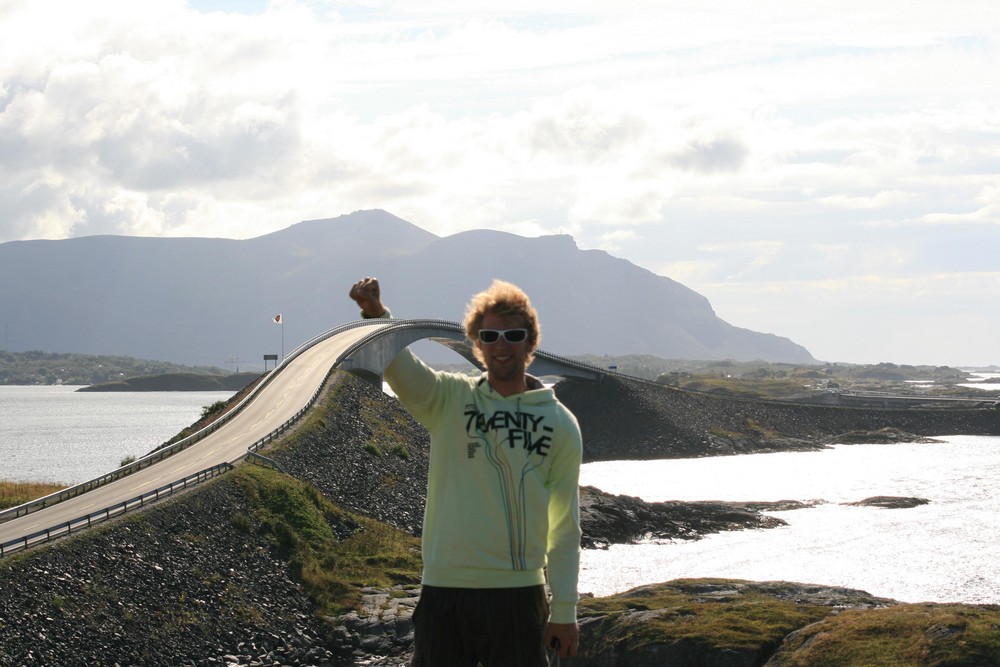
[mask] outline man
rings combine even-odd
[[[573,414],[556,399],[554,392],[526,373],[540,340],[537,313],[522,290],[508,283],[498,281],[470,301],[464,324],[474,352],[487,371],[482,378],[434,371],[405,348],[385,369],[385,378],[406,409],[431,432],[431,454],[422,541],[423,565],[422,592],[413,619],[416,634],[412,667],[542,667],[547,664],[546,647],[555,648],[563,658],[576,655],[578,644],[576,612],[580,536],[578,490],[582,446],[579,426]],[[381,300],[379,281],[369,277],[353,285],[349,293],[366,318],[391,317]],[[544,589],[546,570],[552,597],[550,605]]]

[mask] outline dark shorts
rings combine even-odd
[[[498,667],[547,667],[548,663],[543,641],[549,614],[549,605],[545,589],[542,585],[521,588],[475,589],[435,587],[424,585],[413,616],[415,642],[412,667]]]

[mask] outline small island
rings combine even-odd
[[[79,392],[143,392],[166,391],[225,391],[238,392],[259,378],[259,373],[244,372],[225,375],[194,373],[168,373],[136,377],[80,387]]]

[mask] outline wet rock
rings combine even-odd
[[[911,508],[930,503],[928,499],[912,497],[884,496],[874,496],[859,501],[842,504],[849,506],[875,507],[886,509]]]
[[[761,513],[768,510],[800,508],[810,505],[793,501],[781,501],[777,503],[748,503],[713,501],[680,502],[674,501],[650,503],[631,496],[614,495],[589,486],[581,488],[580,497],[581,526],[583,531],[582,546],[586,548],[605,548],[612,544],[625,544],[645,540],[697,539],[708,534],[733,530],[773,528],[787,524],[783,520]]]

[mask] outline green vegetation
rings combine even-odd
[[[786,635],[795,630],[825,617],[830,611],[829,606],[805,605],[779,599],[759,592],[747,591],[730,599],[704,599],[685,590],[687,586],[697,588],[706,584],[726,584],[724,579],[675,580],[670,586],[646,587],[631,594],[580,601],[579,614],[581,618],[600,616],[606,617],[602,623],[612,632],[609,620],[626,611],[660,610],[657,614],[640,623],[627,625],[629,636],[603,636],[604,640],[617,643],[625,641],[632,648],[661,643],[676,643],[689,642],[701,648],[721,650],[757,650],[770,646],[777,646]]]
[[[818,667],[879,665],[886,667],[951,667],[1000,664],[1000,607],[941,604],[908,604],[863,611],[845,611],[806,628],[789,639],[786,650],[792,656],[782,664],[791,667]]]
[[[17,352],[0,352],[0,385],[50,385],[55,384],[88,385],[118,381],[127,378],[173,373],[188,373],[200,375],[219,376],[229,375],[228,371],[220,368],[199,366],[193,367],[164,362],[137,359],[125,356],[105,356],[68,353],[53,353],[38,351]]]
[[[420,571],[419,540],[386,524],[348,512],[331,503],[313,487],[273,470],[254,466],[244,466],[235,474],[248,499],[251,513],[274,539],[292,571],[323,614],[338,614],[356,608],[364,587],[388,587],[403,584],[418,585]],[[246,519],[235,519],[234,525],[245,532],[249,527]]]
[[[0,510],[10,508],[59,491],[67,487],[69,485],[59,483],[31,482],[18,482],[6,480],[0,480]]]
[[[618,655],[624,649],[633,655],[675,655],[772,657],[768,664],[789,667],[969,667],[1000,664],[1000,605],[902,604],[870,597],[861,591],[838,590],[835,601],[820,595],[815,601],[803,597],[795,584],[767,584],[725,579],[684,579],[639,588],[613,597],[581,600],[580,618],[590,618],[594,641],[588,650]]]
[[[372,439],[376,442],[388,447],[393,451],[406,445],[407,441],[399,435],[405,431],[405,426],[399,422],[404,418],[401,413],[396,415],[395,419],[391,421],[387,420],[384,412],[379,404],[370,398],[363,398],[361,402],[361,417],[373,431]]]
[[[220,400],[203,407],[201,413],[201,418],[204,419],[212,416],[225,410],[228,403]]]

